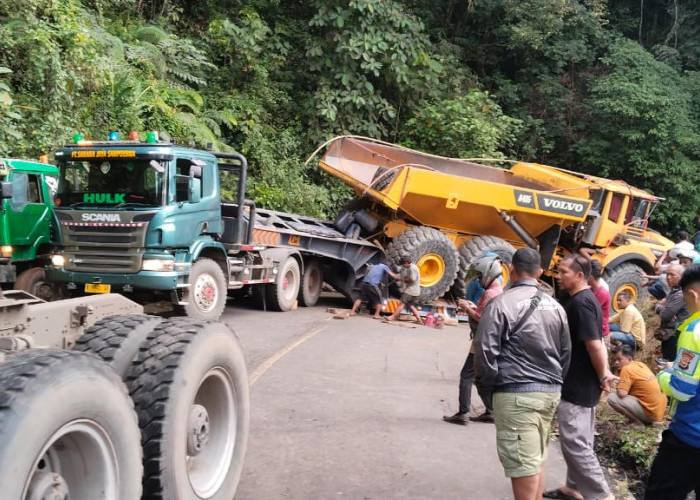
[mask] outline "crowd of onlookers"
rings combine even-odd
[[[557,282],[560,292],[555,297],[543,291],[539,279],[542,272],[539,252],[530,248],[520,248],[512,257],[509,286],[504,291],[502,271],[505,266],[497,254],[488,253],[471,265],[474,275],[459,306],[467,312],[473,341],[460,375],[458,412],[442,417],[448,423],[466,425],[471,421],[495,423],[498,454],[517,500],[547,498],[584,499],[614,499],[594,450],[596,408],[605,393],[608,405],[637,427],[647,426],[671,418],[652,465],[645,495],[646,499],[684,499],[690,491],[700,492],[700,397],[696,397],[700,387],[700,247],[700,232],[691,242],[686,232],[680,232],[677,245],[657,258],[654,275],[642,275],[660,321],[653,335],[660,343],[662,357],[656,360],[658,376],[641,360],[647,338],[646,323],[629,290],[616,290],[614,315],[610,316],[611,297],[600,262],[583,253],[566,254],[557,264]],[[418,268],[405,257],[398,275],[381,263],[366,275],[361,297],[353,304],[352,315],[365,300],[378,318],[381,306],[379,285],[387,276],[405,284],[399,309],[389,318],[394,319],[407,304],[419,324],[423,322],[414,305],[420,292]],[[545,492],[543,463],[546,457],[549,434],[555,415],[567,472],[561,487]],[[485,408],[484,413],[470,417],[471,387],[475,383]]]
[[[700,264],[700,254],[682,231],[677,245],[659,257],[654,266],[658,274],[645,276],[659,324],[653,336],[660,341],[663,357],[656,360],[658,376],[642,360],[647,337],[646,323],[629,290],[616,291],[616,313],[610,316],[611,297],[599,262],[579,254],[566,255],[558,264],[557,281],[561,292],[556,299],[542,292],[537,281],[542,271],[538,252],[527,248],[516,251],[510,269],[511,284],[504,292],[498,255],[485,256],[474,265],[478,275],[469,285],[467,293],[482,292],[477,302],[470,300],[459,304],[468,311],[474,339],[460,376],[458,413],[442,417],[446,422],[465,425],[470,421],[495,422],[498,454],[516,499],[557,498],[592,499],[614,499],[594,451],[595,411],[604,392],[609,405],[635,426],[644,427],[671,418],[669,428],[665,431],[650,472],[645,499],[684,499],[690,491],[700,492],[700,398],[696,398],[700,380]],[[568,469],[561,487],[545,492],[543,469],[550,427],[556,414],[561,448]],[[476,385],[486,410],[481,416],[469,416],[472,382]],[[618,375],[611,374],[611,364]]]

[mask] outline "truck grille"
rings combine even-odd
[[[60,222],[63,243],[64,255],[66,259],[65,269],[78,272],[121,273],[134,273],[140,271],[148,222],[74,222],[62,214],[58,218]],[[127,218],[127,213],[122,212],[122,217]]]

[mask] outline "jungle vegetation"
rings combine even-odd
[[[176,141],[243,152],[252,166],[248,196],[264,207],[329,217],[348,196],[348,191],[303,160],[329,137],[347,133],[374,137],[445,156],[506,158],[533,161],[623,180],[667,199],[654,216],[653,225],[665,232],[696,229],[700,203],[700,2],[686,0],[219,0],[0,0],[0,156],[33,157],[51,152],[79,131],[86,137],[107,137],[108,131],[156,130]]]

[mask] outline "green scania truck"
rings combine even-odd
[[[50,281],[64,285],[70,294],[119,292],[127,294],[143,303],[166,299],[189,316],[204,319],[218,319],[222,313],[228,297],[249,292],[258,304],[267,309],[286,311],[298,304],[312,306],[318,299],[324,281],[349,298],[355,297],[362,279],[371,265],[378,263],[383,255],[382,249],[363,239],[348,237],[334,227],[332,222],[299,215],[261,209],[245,198],[247,159],[239,153],[217,153],[185,147],[158,140],[154,134],[148,134],[144,142],[132,133],[132,140],[86,141],[79,137],[55,153],[59,176],[54,211],[57,230],[57,246],[46,272]]]

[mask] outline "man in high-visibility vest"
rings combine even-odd
[[[658,378],[662,391],[671,397],[670,413],[672,420],[668,430],[664,431],[662,441],[651,468],[645,496],[645,500],[664,499],[662,500],[685,499],[690,491],[700,492],[700,410],[700,265],[692,265],[681,276],[680,285],[690,317],[679,326],[678,351],[673,365],[659,373]]]

